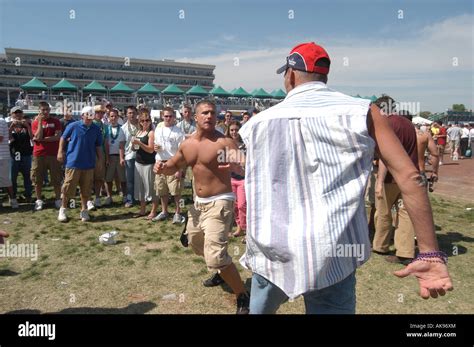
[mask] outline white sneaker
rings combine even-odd
[[[18,209],[19,207],[19,205],[17,199],[10,199],[10,204],[12,209]]]
[[[183,224],[185,220],[185,218],[179,214],[175,214],[172,221],[172,224]]]
[[[82,222],[88,221],[90,220],[90,216],[89,215],[88,210],[84,210],[80,212],[80,217]]]
[[[112,202],[113,202],[111,197],[106,197],[105,201],[104,202],[104,206],[108,206],[112,204]]]
[[[66,208],[62,207],[60,207],[58,217],[58,221],[62,222],[66,222],[67,221]]]
[[[100,208],[102,206],[101,203],[100,198],[96,198],[95,201],[95,203],[94,204],[96,208]]]
[[[35,211],[39,211],[43,209],[44,202],[41,200],[36,200],[34,209]]]
[[[87,204],[87,210],[90,211],[95,210],[96,208],[93,202],[92,201],[88,201]]]
[[[56,209],[60,209],[62,205],[62,201],[61,199],[57,199],[56,201],[55,199],[55,205]]]

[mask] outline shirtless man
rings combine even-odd
[[[214,277],[214,282],[225,281],[237,296],[237,314],[249,314],[249,295],[244,286],[237,269],[227,251],[229,233],[232,229],[234,204],[235,197],[232,191],[230,176],[231,170],[238,172],[239,164],[245,162],[244,158],[229,158],[234,153],[240,153],[232,139],[227,138],[216,129],[216,105],[210,101],[204,100],[197,103],[195,110],[195,118],[197,130],[181,144],[176,154],[165,163],[159,162],[155,164],[154,173],[159,174],[172,175],[188,166],[192,168],[195,181],[196,194],[195,205],[190,207],[187,228],[188,240],[195,253],[204,257],[208,270],[218,272]]]

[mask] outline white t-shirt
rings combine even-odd
[[[136,126],[132,124],[127,121],[128,122],[125,122],[121,128],[125,136],[125,160],[130,160],[135,158],[136,157],[136,153],[132,148],[131,138],[137,134],[138,130],[137,126]]]
[[[464,128],[463,126],[461,134],[461,138],[469,138],[469,128],[468,130],[465,126]]]
[[[185,140],[185,133],[176,126],[168,127],[164,126],[162,127],[157,127],[155,130],[154,143],[161,146],[161,149],[157,151],[155,158],[158,161],[167,160],[174,156],[177,152],[181,143]]]
[[[108,139],[109,143],[109,154],[119,154],[119,144],[122,142],[126,142],[125,134],[124,133],[120,126],[114,127],[111,125],[109,125],[109,135]]]

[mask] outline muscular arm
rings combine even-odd
[[[404,204],[406,208],[414,227],[420,252],[428,252],[438,250],[438,245],[434,231],[434,224],[432,212],[425,186],[421,184],[421,178],[418,171],[410,159],[390,126],[388,120],[381,115],[377,106],[372,105],[368,115],[369,129],[371,135],[377,144],[377,150],[381,159],[396,181],[402,193]]]
[[[429,134],[428,137],[428,150],[431,156],[431,163],[433,171],[433,174],[437,175],[438,171],[439,163],[439,152],[437,147],[433,139]]]
[[[165,163],[157,162],[154,167],[154,172],[157,174],[163,174],[169,176],[175,174],[179,170],[184,169],[187,165],[183,152],[183,146],[185,146],[186,140],[180,146],[176,154],[170,159]]]

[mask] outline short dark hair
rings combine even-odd
[[[183,111],[185,109],[189,109],[192,113],[192,106],[188,104],[186,104],[182,106]]]
[[[386,113],[389,114],[396,112],[397,107],[396,102],[393,98],[385,94],[384,94],[373,102],[376,105]]]
[[[439,125],[443,125],[443,121],[439,120],[437,121],[436,121]]]
[[[411,121],[412,121],[413,115],[407,110],[401,110],[400,112],[399,110],[399,115],[404,117]]]
[[[47,107],[49,110],[50,108],[49,102],[48,104],[46,101],[40,101],[39,104],[40,107]]]
[[[137,110],[136,106],[132,105],[130,105],[126,107],[126,111],[127,113],[129,109],[133,110],[133,111],[137,112]]]
[[[197,112],[198,108],[202,105],[210,105],[214,108],[212,109],[216,109],[216,104],[212,101],[208,99],[204,99],[200,101],[195,105],[195,115]]]

